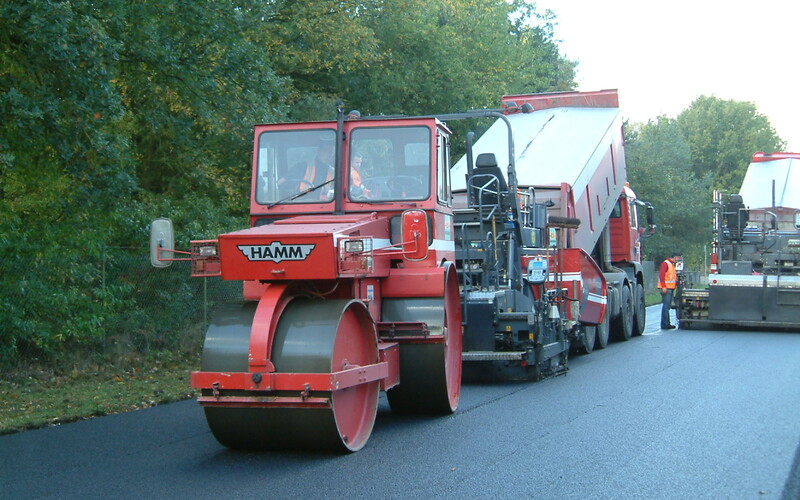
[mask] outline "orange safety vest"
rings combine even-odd
[[[362,181],[361,177],[359,173],[355,168],[351,168],[351,172],[352,184],[356,187],[361,187],[362,185]]]
[[[314,186],[314,181],[316,177],[316,165],[312,163],[309,163],[306,168],[303,179],[300,183],[299,187],[299,191],[304,191],[302,190],[308,189]],[[332,173],[330,168],[327,168],[326,182],[331,180],[333,178]],[[320,199],[327,199],[326,193],[322,192],[324,193],[320,193]]]
[[[663,283],[660,278],[658,286],[660,288],[675,289],[677,285],[677,274],[673,262],[668,259],[663,262],[667,264],[667,269],[664,278]],[[661,274],[659,271],[659,275]]]

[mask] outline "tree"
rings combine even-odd
[[[675,250],[682,251],[690,266],[700,268],[704,258],[703,246],[711,240],[711,197],[709,189],[710,175],[698,179],[693,172],[693,161],[689,145],[681,133],[675,119],[660,116],[654,121],[629,127],[626,134],[626,159],[629,180],[640,198],[653,203],[656,209],[658,229],[655,235],[645,240],[644,251],[647,259],[659,261]]]
[[[151,0],[146,2],[114,3],[117,13],[108,23],[108,29],[120,45],[118,65],[122,96],[126,111],[125,131],[137,156],[137,174],[142,187],[151,192],[164,193],[180,199],[186,192],[196,196],[209,195],[245,213],[252,123],[281,120],[284,115],[284,83],[271,69],[263,28],[263,17],[272,11],[265,2],[234,2],[205,0],[181,3],[164,0]]]
[[[117,132],[124,110],[115,82],[118,44],[110,36],[85,2],[55,2],[35,0],[22,2],[5,2],[0,9],[0,105],[5,119],[0,124],[0,258],[0,308],[3,312],[0,334],[0,358],[12,356],[19,345],[28,344],[45,350],[69,338],[93,338],[102,332],[98,326],[112,306],[97,299],[95,275],[88,259],[102,252],[102,235],[112,232],[121,212],[118,201],[127,199],[135,188],[135,180],[130,172],[131,158],[127,143]]]
[[[678,115],[677,123],[691,150],[694,163],[693,170],[697,178],[702,178],[707,174],[712,174],[711,184],[713,188],[737,193],[753,153],[760,151],[770,152],[781,151],[785,146],[785,142],[779,138],[766,117],[758,113],[754,103],[729,100],[723,100],[716,97],[700,96],[688,108]]]
[[[534,7],[521,0],[502,2],[487,0],[449,0],[438,2],[419,0],[366,0],[362,1],[318,0],[314,2],[286,0],[276,3],[275,15],[267,19],[273,65],[278,74],[289,78],[298,91],[291,113],[293,119],[330,119],[333,98],[342,97],[350,108],[357,108],[364,114],[425,114],[451,112],[483,107],[497,107],[501,96],[508,93],[574,89],[575,64],[562,57],[553,38],[552,15],[539,15]]]
[[[7,0],[0,5],[0,108],[5,119],[0,124],[0,308],[6,328],[0,329],[0,358],[14,358],[21,345],[51,353],[66,345],[102,344],[112,320],[136,306],[105,286],[97,261],[107,246],[142,245],[150,218],[168,214],[175,220],[180,242],[189,233],[201,239],[246,224],[253,122],[333,118],[336,96],[367,113],[424,114],[498,105],[501,94],[574,88],[574,63],[562,58],[552,37],[552,17],[541,16],[523,0],[444,0],[438,3],[419,0],[199,0],[185,3],[166,0]]]
[[[5,119],[0,123],[0,307],[4,328],[0,328],[0,360],[14,358],[21,349],[48,354],[66,345],[101,344],[111,318],[129,307],[103,283],[98,261],[107,245],[143,244],[148,220],[155,215],[153,197],[141,187],[175,198],[175,211],[187,213],[205,206],[196,235],[201,236],[237,207],[244,214],[249,173],[250,128],[253,121],[281,119],[282,83],[271,71],[263,47],[263,17],[269,3],[200,1],[179,4],[156,0],[147,2],[10,0],[0,5],[0,108]]]

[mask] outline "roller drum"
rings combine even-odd
[[[310,392],[310,398],[329,398],[329,405],[319,407],[206,407],[205,412],[208,423],[215,437],[225,446],[244,449],[288,449],[356,451],[365,444],[371,432],[377,410],[379,381],[330,392]],[[375,330],[365,306],[359,301],[296,299],[290,301],[278,321],[274,337],[271,360],[278,373],[333,373],[351,366],[374,364],[378,358]],[[225,309],[209,328],[203,353],[203,371],[247,371],[252,320],[257,306],[253,303]],[[298,397],[297,393],[225,391],[228,396],[277,396]]]

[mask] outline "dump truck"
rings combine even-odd
[[[184,254],[174,248],[173,226],[167,218],[154,221],[151,228],[151,262],[160,267],[179,259],[191,262],[192,275],[242,281],[242,301],[228,305],[216,314],[206,333],[200,370],[190,376],[210,429],[219,442],[231,448],[301,449],[355,451],[366,445],[376,418],[379,394],[383,390],[393,413],[446,414],[456,411],[461,392],[463,325],[480,342],[477,328],[492,339],[490,350],[510,352],[526,380],[557,374],[565,368],[570,345],[576,338],[587,351],[594,346],[595,330],[602,330],[612,318],[624,338],[643,329],[644,309],[637,306],[641,298],[635,196],[625,185],[625,170],[615,93],[527,96],[518,107],[506,99],[502,108],[415,117],[393,116],[364,117],[338,109],[335,121],[255,125],[249,227],[192,243]],[[525,162],[528,142],[515,150],[515,134],[526,141],[530,123],[515,116],[537,116],[573,103],[579,115],[595,100],[609,107],[589,107],[607,116],[602,136],[585,139],[595,143],[590,166],[582,165],[579,182],[545,185],[528,181],[538,173],[563,168],[563,163],[535,165],[516,181],[515,161]],[[497,120],[506,139],[472,162],[472,142],[465,141],[469,158],[451,170],[449,122],[462,119]],[[493,158],[508,159],[506,175],[484,175]],[[475,149],[490,146],[482,137]]]
[[[463,347],[464,376],[471,379],[529,380],[565,372],[569,349],[587,352],[607,346],[610,335],[624,341],[644,332],[646,317],[643,268],[641,262],[641,238],[654,232],[652,205],[637,199],[627,181],[622,120],[616,90],[505,96],[502,101],[506,115],[489,128],[469,149],[467,155],[454,166],[453,180],[456,241],[456,266],[459,271],[465,322]],[[639,222],[639,208],[644,209],[646,221]]]
[[[758,152],[753,155],[738,193],[713,191],[713,238],[710,260],[707,288],[693,288],[690,283],[678,287],[675,297],[679,328],[732,327],[800,329],[800,193],[796,190],[800,182],[800,153],[768,153]]]

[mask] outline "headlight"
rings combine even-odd
[[[344,243],[344,248],[345,252],[350,253],[359,253],[364,252],[364,244],[363,240],[346,240]]]
[[[199,247],[198,251],[200,256],[203,257],[207,257],[216,256],[217,254],[217,247],[215,246],[201,246],[203,247]]]

